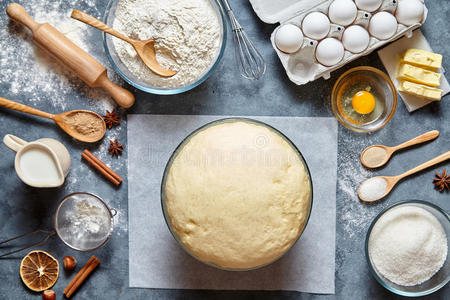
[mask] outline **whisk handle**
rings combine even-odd
[[[224,4],[225,9],[229,17],[231,25],[233,31],[240,30],[242,30],[242,28],[238,21],[237,20],[228,1],[229,0],[222,0],[222,1]]]
[[[4,241],[1,241],[0,244],[5,244],[11,241],[22,238],[26,236],[33,235],[39,233],[45,233],[46,235],[44,238],[37,242],[11,252],[3,253],[5,254],[0,255],[0,259],[4,257],[8,256],[12,254],[17,253],[30,248],[39,246],[45,243],[50,237],[56,233],[53,229],[53,231],[40,230],[36,230],[36,231],[26,233],[9,239]]]
[[[227,12],[232,10],[230,5],[228,1],[229,0],[222,0],[223,3],[225,7],[225,9]]]

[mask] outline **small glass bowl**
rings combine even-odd
[[[176,241],[186,252],[197,260],[210,266],[227,271],[246,271],[258,269],[273,263],[282,257],[295,245],[302,235],[308,223],[311,214],[313,203],[313,186],[311,174],[308,166],[302,154],[292,141],[281,132],[275,128],[263,122],[252,119],[240,117],[235,117],[233,118],[228,118],[216,120],[206,124],[198,128],[188,135],[175,149],[168,161],[165,168],[161,184],[161,205],[164,218],[169,230]],[[274,132],[284,139],[296,152],[306,171],[309,179],[310,191],[309,200],[310,204],[308,212],[302,231],[291,246],[283,253],[278,257],[266,264],[257,266],[249,269],[237,269],[225,268],[212,263],[202,260],[192,253],[180,240],[176,232],[172,228],[166,205],[166,192],[165,194],[167,178],[173,162],[179,153],[190,140],[194,136],[200,132],[210,127],[225,123],[240,122],[246,122],[266,127]]]
[[[401,296],[416,297],[428,295],[438,290],[447,284],[450,280],[450,263],[448,258],[449,254],[447,252],[447,259],[442,267],[433,277],[421,284],[413,286],[404,286],[398,285],[392,282],[379,273],[376,268],[372,263],[369,253],[369,239],[373,228],[378,219],[388,211],[394,208],[405,206],[412,206],[419,207],[426,210],[439,220],[447,236],[447,245],[450,250],[450,245],[449,241],[450,235],[450,220],[449,215],[436,205],[422,200],[409,200],[405,201],[402,201],[391,206],[380,212],[372,222],[367,233],[365,243],[365,256],[371,272],[375,278],[383,287],[392,292]]]
[[[332,109],[336,117],[341,124],[350,129],[357,132],[372,132],[383,128],[392,118],[395,112],[397,105],[397,93],[393,83],[385,73],[375,68],[367,66],[359,66],[351,69],[342,74],[335,83],[332,91],[331,100]],[[341,103],[341,95],[342,88],[365,77],[376,83],[381,93],[380,97],[377,98],[383,105],[383,109],[378,117],[371,121],[358,123],[352,122],[346,118],[339,108],[339,103]]]
[[[122,61],[116,51],[113,40],[115,38],[108,34],[103,33],[103,42],[106,55],[115,72],[119,74],[127,83],[145,92],[161,95],[170,95],[182,93],[192,89],[205,81],[212,73],[216,68],[222,57],[226,46],[227,26],[222,6],[216,1],[210,0],[212,6],[216,12],[219,20],[221,39],[219,49],[214,60],[210,64],[203,72],[201,76],[193,83],[183,86],[173,88],[173,87],[166,88],[152,85],[139,79],[139,78],[129,71],[127,67]],[[107,6],[103,19],[104,23],[111,27],[113,27],[117,5],[119,0],[110,0]]]

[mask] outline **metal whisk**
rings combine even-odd
[[[235,17],[228,0],[222,0],[229,17],[234,37],[235,55],[235,59],[240,72],[242,76],[248,79],[258,79],[264,74],[266,69],[266,65],[264,60],[254,45],[248,37],[244,30]]]

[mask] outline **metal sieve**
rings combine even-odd
[[[70,194],[66,196],[59,202],[54,215],[54,230],[38,230],[20,235],[1,242],[0,245],[28,236],[39,234],[46,234],[43,238],[37,242],[13,251],[0,255],[0,258],[37,246],[44,244],[52,235],[56,234],[66,245],[75,250],[84,252],[96,250],[105,244],[109,239],[113,230],[113,218],[118,212],[114,209],[110,209],[100,197],[90,193],[79,192]]]

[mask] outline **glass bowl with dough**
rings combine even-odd
[[[308,167],[301,153],[289,139],[276,129],[262,122],[244,118],[229,118],[211,122],[196,130],[183,140],[173,153],[166,166],[161,187],[161,198],[163,214],[170,231],[182,248],[199,261],[224,270],[237,271],[256,269],[272,263],[284,255],[297,241],[306,227],[312,207],[312,182]]]
[[[207,79],[216,68],[224,52],[227,32],[226,21],[223,10],[216,0],[192,0],[188,1],[168,0],[110,0],[106,9],[103,22],[133,39],[143,40],[154,39],[157,60],[163,67],[178,71],[176,75],[168,78],[164,78],[152,73],[137,55],[132,46],[125,42],[108,34],[103,33],[103,41],[106,54],[114,70],[129,84],[143,91],[154,94],[167,95],[182,93],[196,87]]]

